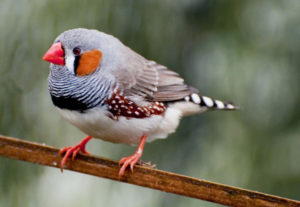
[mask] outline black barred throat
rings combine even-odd
[[[111,96],[106,102],[108,104],[108,108],[111,113],[112,113],[114,119],[118,119],[119,116],[122,116],[130,118],[146,118],[151,116],[152,115],[159,115],[165,112],[166,108],[165,104],[160,102],[153,102],[148,105],[142,106],[138,106],[136,103],[125,97],[119,92],[121,91],[115,91]]]
[[[190,101],[201,106],[202,107],[204,107],[212,109],[227,110],[234,110],[238,109],[238,107],[231,103],[226,103],[222,101],[210,98],[210,97],[205,96],[201,96],[195,93],[193,93],[188,96],[185,97],[185,101],[190,102]]]

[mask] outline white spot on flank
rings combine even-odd
[[[198,94],[194,93],[192,94],[191,95],[192,101],[197,104],[200,104],[201,102],[201,100]]]
[[[224,109],[224,103],[223,102],[219,100],[215,100],[215,102],[217,106],[217,108],[222,109]]]
[[[137,111],[133,112],[135,113],[135,115],[139,116],[141,114]]]
[[[113,104],[116,104],[116,101],[114,100],[113,99],[111,103]]]
[[[206,96],[204,96],[202,97],[204,102],[205,102],[206,106],[211,107],[212,107],[214,103],[213,103],[212,99]]]

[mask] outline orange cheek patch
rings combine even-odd
[[[76,75],[80,76],[84,76],[89,74],[95,71],[98,67],[101,62],[102,54],[99,50],[92,50],[82,54],[80,57],[78,66],[76,70]]]

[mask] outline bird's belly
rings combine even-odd
[[[99,138],[103,140],[118,143],[122,143],[129,144],[133,145],[138,143],[142,135],[145,134],[148,136],[147,141],[149,142],[154,140],[158,138],[164,138],[170,133],[174,131],[178,125],[180,114],[173,111],[167,110],[163,116],[159,115],[154,115],[148,118],[132,118],[120,117],[116,120],[110,118],[105,110],[100,108],[95,108],[88,110],[84,113],[63,109],[59,109],[62,116],[85,133],[95,138]]]

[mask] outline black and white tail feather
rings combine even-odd
[[[192,102],[199,105],[204,108],[210,109],[225,110],[236,110],[240,108],[236,106],[233,103],[225,102],[215,99],[213,99],[207,96],[200,96],[200,95],[196,93],[193,93],[188,96],[187,96],[183,99],[187,102]]]

